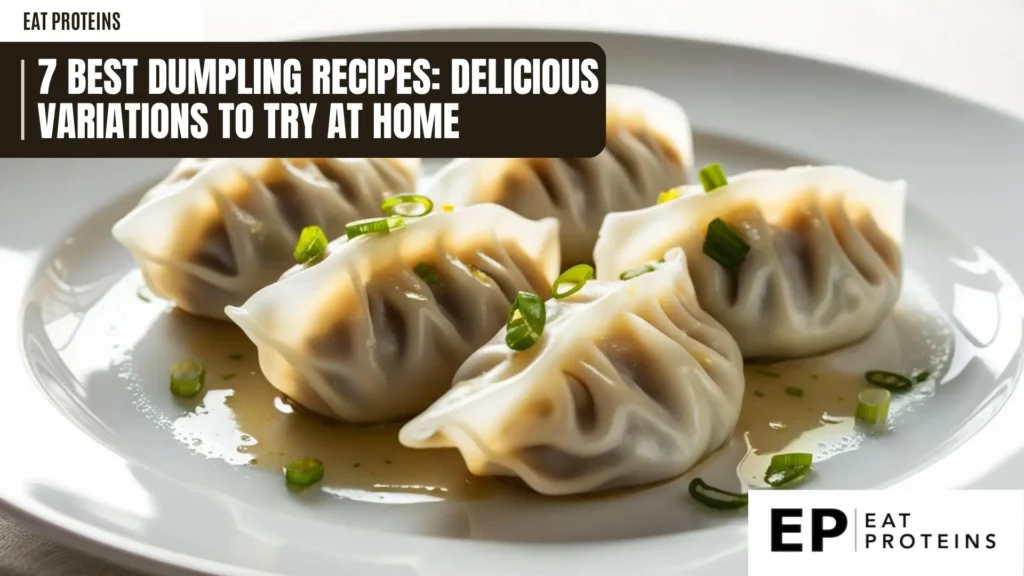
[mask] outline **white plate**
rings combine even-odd
[[[132,298],[138,280],[127,253],[110,239],[109,226],[132,206],[140,189],[172,166],[169,160],[2,160],[0,184],[6,195],[0,218],[0,264],[5,298],[0,306],[0,348],[7,362],[5,401],[0,404],[0,440],[6,460],[0,479],[0,497],[7,510],[59,540],[138,567],[169,573],[264,574],[469,575],[473,574],[638,573],[646,574],[738,572],[745,567],[746,526],[742,516],[714,514],[689,506],[684,479],[625,497],[550,503],[541,499],[384,505],[327,497],[297,498],[282,489],[280,475],[201,456],[177,439],[174,422],[184,411],[166,395],[166,366],[190,344],[174,333],[181,327],[158,306]],[[935,397],[899,414],[897,433],[873,441],[870,447],[823,461],[808,489],[910,486],[961,487],[1020,448],[1021,435],[1005,436],[1024,415],[1020,394],[1013,394],[1020,370],[1024,301],[1010,274],[1024,275],[1024,258],[1016,247],[1018,214],[1024,209],[1015,172],[1024,152],[1024,125],[986,109],[893,80],[822,63],[722,45],[656,38],[583,33],[437,31],[372,36],[376,39],[592,40],[605,47],[612,81],[649,87],[682,101],[695,125],[698,162],[721,161],[728,170],[827,162],[852,165],[882,179],[906,178],[910,185],[906,256],[909,284],[934,301],[951,321],[953,352],[943,363]],[[131,350],[110,350],[111,342],[132,342]]]

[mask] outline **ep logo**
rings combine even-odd
[[[842,510],[831,508],[811,508],[806,512],[801,508],[770,508],[770,551],[775,552],[803,552],[805,548],[801,538],[795,537],[786,538],[787,534],[800,535],[807,524],[810,535],[810,552],[823,552],[825,539],[838,537],[845,533],[849,525],[848,517]]]

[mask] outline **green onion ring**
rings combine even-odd
[[[579,264],[570,268],[561,274],[555,281],[552,287],[553,298],[562,299],[572,295],[581,290],[588,280],[592,280],[595,276],[593,267],[586,264]],[[562,292],[558,291],[561,285],[570,283],[574,285],[569,290]]]
[[[810,473],[814,457],[808,453],[788,453],[774,455],[764,477],[765,482],[774,488],[784,488],[803,481]]]
[[[620,280],[625,281],[631,280],[648,273],[656,271],[656,265],[653,263],[647,263],[642,266],[628,270],[620,274]]]
[[[510,349],[517,351],[524,351],[533,346],[543,335],[546,319],[546,309],[543,300],[536,294],[520,291],[514,301],[507,320],[506,343]]]
[[[410,194],[411,195],[400,195],[389,197],[382,201],[381,207],[383,212],[389,216],[420,217],[425,216],[432,212],[434,205],[431,199],[426,196]],[[408,212],[400,211],[399,208],[406,205],[419,206],[423,209],[418,212]]]
[[[703,253],[714,260],[731,273],[735,273],[746,258],[751,246],[745,241],[743,237],[720,218],[715,218],[708,225],[704,242],[702,248]]]
[[[180,398],[192,398],[198,395],[204,386],[205,378],[205,369],[203,365],[195,361],[190,360],[186,360],[175,363],[171,369],[170,378],[170,390],[173,395]]]
[[[699,179],[706,192],[710,192],[728,184],[728,180],[724,171],[720,164],[714,163],[703,167],[699,173]]]
[[[890,392],[886,389],[882,388],[873,388],[862,391],[858,396],[858,404],[856,410],[855,416],[857,420],[874,427],[884,428],[887,422],[889,411],[891,396]]]
[[[903,391],[912,387],[913,381],[909,378],[901,374],[879,370],[873,370],[865,373],[865,378],[870,384],[896,391]]]
[[[349,240],[356,238],[363,235],[372,233],[383,234],[388,234],[392,230],[400,228],[405,225],[403,216],[389,216],[391,217],[365,219],[352,222],[346,225],[346,233]]]
[[[324,475],[324,466],[320,460],[313,458],[306,458],[290,462],[284,469],[286,483],[290,489],[303,490],[308,488],[321,481]]]
[[[304,228],[301,232],[294,250],[294,257],[297,263],[301,264],[314,263],[320,260],[325,254],[328,243],[326,236],[323,231],[319,226],[313,225]]]
[[[716,488],[707,484],[701,478],[695,478],[690,483],[688,489],[689,494],[693,499],[710,508],[718,510],[731,510],[743,508],[748,505],[748,495],[735,493]]]

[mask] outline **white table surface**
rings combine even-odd
[[[249,40],[288,39],[387,29],[493,26],[592,29],[711,39],[832,60],[935,87],[1024,118],[1024,0],[570,0],[435,0],[427,1],[289,0],[285,2],[261,0],[180,0],[164,4],[155,1],[103,0],[88,3],[88,10],[118,9],[138,26],[108,39],[199,40]],[[0,576],[111,576],[132,573],[55,544],[0,516]],[[54,5],[83,9],[80,2],[53,0],[43,3],[9,0],[0,11],[0,40],[50,40],[19,31],[22,9],[54,9]],[[1024,489],[1024,454],[1018,454],[972,484],[975,489]]]

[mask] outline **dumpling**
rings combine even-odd
[[[448,212],[433,212],[385,235],[363,235],[350,241],[344,237],[329,244],[327,258],[309,267],[292,269],[279,281],[259,291],[239,308],[227,308],[228,315],[258,347],[262,372],[276,388],[309,409],[332,418],[354,423],[377,423],[405,418],[422,410],[448,390],[457,367],[505,323],[517,293],[524,290],[547,296],[559,270],[558,223],[553,219],[531,221],[497,205],[481,205]]]
[[[557,217],[560,222],[563,266],[569,266],[590,261],[600,225],[605,215],[611,212],[636,209],[653,204],[661,191],[688,183],[692,168],[692,138],[687,116],[677,103],[642,88],[612,85],[607,87],[606,148],[595,158],[544,158],[456,159],[440,171],[425,192],[437,202],[461,206],[491,202],[501,204],[528,218]]]
[[[721,446],[730,437],[738,418],[744,390],[743,362],[737,344],[724,328],[698,306],[682,251],[674,250],[651,272],[626,281],[591,281],[573,295],[546,303],[547,322],[539,342],[523,352],[514,352],[506,345],[504,328],[459,368],[452,390],[400,430],[400,442],[410,448],[458,448],[472,473],[518,477],[534,490],[547,495],[564,495],[655,482],[683,474],[705,455]]]
[[[310,225],[319,225],[331,239],[344,233],[347,222],[381,215],[381,200],[389,195],[414,192],[420,163],[419,159],[375,158],[276,158],[242,159],[185,159],[172,170],[169,176],[148,191],[138,206],[114,226],[113,235],[132,252],[151,291],[190,313],[224,319],[224,306],[239,304],[256,291],[276,280],[294,262],[293,251],[301,229]]]
[[[707,194],[698,186],[683,188],[680,198],[637,211],[609,215],[601,229],[594,256],[599,278],[610,279],[660,257],[671,247],[681,246],[686,253],[700,305],[732,332],[746,358],[785,359],[822,353],[862,339],[875,329],[892,310],[900,292],[902,277],[901,253],[906,186],[903,181],[883,182],[846,167],[827,166],[756,171],[731,178],[728,184]],[[747,243],[749,251],[734,273],[702,251],[709,224],[718,217]]]

